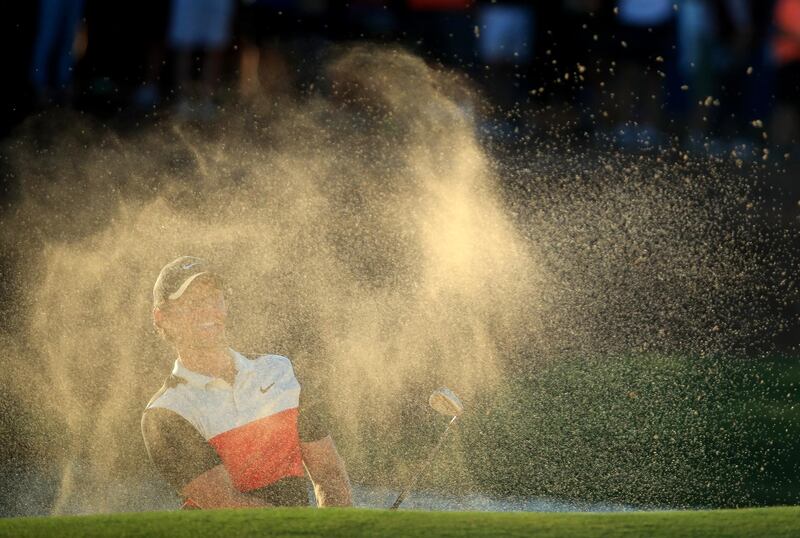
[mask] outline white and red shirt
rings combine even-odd
[[[250,358],[230,349],[237,372],[232,386],[222,379],[210,377],[188,369],[177,358],[172,372],[162,387],[147,405],[142,418],[142,429],[149,456],[166,480],[178,491],[199,475],[220,464],[224,465],[237,490],[260,496],[274,505],[308,505],[307,487],[299,443],[318,440],[329,435],[317,402],[303,391],[289,359],[278,355],[263,355]],[[195,506],[191,499],[185,499],[184,507]]]

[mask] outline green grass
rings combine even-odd
[[[582,538],[606,536],[623,537],[744,537],[769,536],[773,538],[800,536],[800,507],[767,508],[728,510],[609,513],[517,513],[388,511],[384,510],[342,509],[318,510],[310,509],[232,510],[136,513],[105,515],[17,518],[0,520],[0,537],[92,537],[107,536],[122,537],[161,536],[174,538],[189,537],[301,536],[350,537],[366,536],[459,537],[534,536],[539,538],[554,537]]]

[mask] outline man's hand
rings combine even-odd
[[[336,449],[333,438],[329,435],[317,441],[300,444],[303,461],[313,483],[318,506],[322,507],[341,506],[352,506],[352,494],[349,479],[343,462]]]
[[[229,508],[247,508],[268,507],[273,505],[256,497],[239,491],[234,485],[226,469],[220,464],[195,478],[181,490],[180,494],[190,499],[202,509]]]

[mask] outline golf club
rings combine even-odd
[[[424,474],[430,464],[434,459],[447,436],[451,428],[463,411],[463,404],[455,393],[446,388],[442,387],[434,391],[429,398],[429,404],[436,411],[444,415],[452,417],[441,437],[421,467],[412,478],[409,484],[404,488],[390,508],[392,510],[397,509],[416,484],[417,480]]]

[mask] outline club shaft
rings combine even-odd
[[[456,421],[458,417],[454,416],[448,424],[446,428],[435,447],[433,449],[426,460],[421,467],[412,478],[411,482],[405,487],[390,508],[392,510],[397,509],[416,484],[419,478],[424,475],[430,465],[435,458],[448,435],[451,429],[451,427]]]

